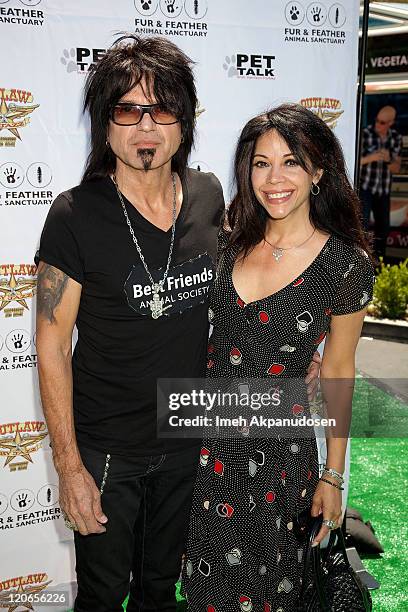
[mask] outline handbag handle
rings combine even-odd
[[[315,584],[319,602],[322,612],[331,612],[330,604],[327,599],[324,587],[322,571],[322,558],[320,546],[312,547],[311,545],[321,528],[323,519],[323,515],[321,513],[319,516],[314,518],[309,537],[307,553],[311,556],[313,567]],[[334,537],[332,538],[333,530],[330,536],[327,552],[329,554],[332,548],[334,541]]]
[[[321,514],[316,517],[312,517],[308,540],[308,544],[306,550],[302,584],[306,586],[307,577],[312,566],[313,571],[314,581],[320,605],[322,612],[331,612],[331,608],[326,596],[324,585],[322,570],[322,565],[323,561],[320,545],[312,548],[312,543],[321,528],[323,519],[323,515]],[[344,537],[343,539],[340,527],[330,531],[330,536],[328,545],[326,549],[324,557],[327,558],[330,554],[335,542],[336,534],[340,541],[345,557],[348,561],[345,551]]]

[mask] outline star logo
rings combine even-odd
[[[32,453],[38,450],[41,446],[40,442],[48,435],[48,430],[42,433],[30,434],[22,436],[19,430],[17,431],[14,436],[0,438],[0,455],[7,457],[3,467],[5,467],[18,457],[22,457],[28,462],[33,463],[31,456]]]
[[[29,310],[27,302],[28,299],[33,298],[36,292],[36,279],[28,279],[24,277],[17,277],[13,270],[10,273],[10,278],[7,280],[0,280],[0,311],[9,306],[12,302],[16,302],[21,305],[24,309]]]
[[[32,93],[19,90],[12,90],[0,89],[1,94],[0,107],[0,133],[4,130],[11,133],[14,137],[13,142],[17,139],[22,140],[19,131],[30,123],[29,115],[40,105],[36,104],[25,104],[24,106],[15,103],[22,101],[32,101]]]
[[[17,588],[6,590],[0,590],[0,609],[8,608],[8,612],[13,612],[23,605],[28,610],[34,610],[33,606],[30,602],[30,596],[42,592],[53,580],[34,585],[23,585],[24,578],[20,577],[18,580],[18,584]],[[25,604],[21,604],[23,600]]]

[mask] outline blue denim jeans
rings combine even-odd
[[[363,219],[364,227],[367,231],[369,228],[369,222],[371,211],[373,212],[374,218],[374,246],[377,257],[385,255],[386,245],[387,238],[390,226],[390,194],[373,194],[368,190],[361,189],[360,193],[360,197],[362,204]]]

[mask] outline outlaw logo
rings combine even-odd
[[[4,468],[8,465],[11,472],[23,470],[27,469],[28,463],[33,463],[31,455],[35,452],[42,448],[42,441],[48,434],[45,422],[41,421],[29,421],[27,422],[19,422],[0,425],[0,456],[5,457]],[[23,460],[17,461],[20,456]]]
[[[29,115],[40,105],[36,104],[30,104],[33,100],[33,96],[31,92],[18,89],[10,89],[0,88],[0,133],[4,130],[13,136],[0,136],[0,146],[15,146],[16,140],[21,138],[19,131],[28,125],[30,121]]]
[[[4,312],[6,318],[13,317],[22,316],[25,310],[29,310],[28,300],[32,299],[36,292],[36,273],[37,269],[34,264],[0,264],[0,311]],[[21,307],[10,308],[14,302]]]

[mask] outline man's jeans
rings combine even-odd
[[[130,592],[127,612],[154,611],[172,612],[176,611],[175,586],[180,574],[182,555],[185,549],[191,503],[199,453],[198,446],[173,453],[150,457],[132,457],[111,455],[101,501],[103,510],[108,518],[106,533],[85,536],[75,533],[76,564],[78,591],[74,612],[123,612],[122,603]],[[81,458],[100,489],[106,470],[106,454],[81,447]]]
[[[374,231],[375,241],[374,245],[376,254],[378,256],[385,256],[386,242],[390,225],[390,194],[373,194],[368,190],[361,189],[360,193],[360,197],[363,207],[363,220],[365,229],[368,230],[369,226],[370,213],[373,212],[374,218]]]

